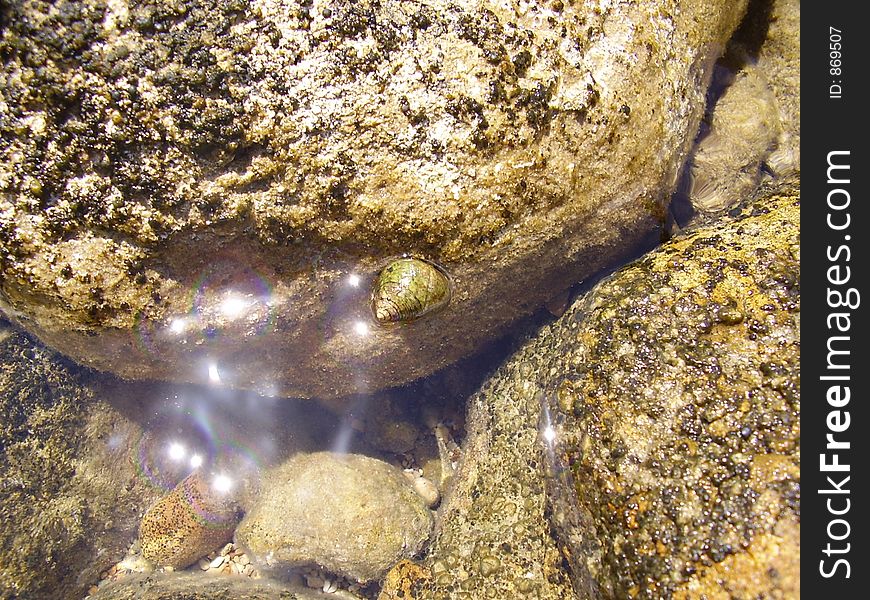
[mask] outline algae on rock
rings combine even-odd
[[[0,483],[0,598],[50,598],[80,600],[103,571],[122,558],[135,537],[141,511],[159,495],[137,474],[134,447],[141,434],[141,427],[122,416],[74,366],[20,333],[10,332],[0,342]]]
[[[114,3],[102,0],[8,3],[0,36],[0,227],[0,304],[7,315],[54,347],[84,364],[128,378],[223,384],[284,396],[345,396],[412,381],[467,355],[553,295],[629,252],[661,224],[665,204],[699,123],[712,65],[741,17],[746,2],[664,0],[599,6],[580,3],[450,3],[443,0],[336,2],[327,7],[291,0],[245,3],[228,0]],[[455,292],[445,308],[405,327],[376,327],[368,311],[369,285],[386,260],[407,253],[436,262],[450,273]]]
[[[412,589],[418,598],[510,597],[567,598],[734,598],[799,597],[799,193],[796,179],[760,190],[758,199],[718,223],[683,234],[605,279],[574,302],[565,315],[536,334],[488,380],[470,402],[467,437],[456,485],[445,497],[423,573],[411,570],[399,589]]]

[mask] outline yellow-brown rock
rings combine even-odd
[[[231,497],[225,492],[215,488],[214,484],[199,472],[194,472],[177,485],[171,492],[156,502],[143,516],[139,533],[143,557],[157,565],[182,569],[231,540],[238,518],[237,508]]]
[[[9,3],[0,41],[0,166],[0,306],[49,345],[89,366],[131,378],[226,384],[286,396],[335,397],[397,385],[433,372],[472,352],[555,294],[632,251],[661,224],[663,210],[699,125],[712,66],[742,16],[746,1],[672,0],[632,3],[531,2],[351,1],[316,4],[294,0],[247,2],[216,0],[108,3],[103,0]],[[439,312],[400,327],[372,327],[371,284],[386,260],[406,253],[442,265],[454,283],[451,301]]]

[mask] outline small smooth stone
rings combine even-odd
[[[225,561],[226,560],[225,556],[219,556],[213,560],[210,564],[210,568],[213,569],[217,569],[221,567]]]
[[[210,563],[211,562],[204,558],[198,561],[198,565],[201,570],[208,570],[210,567]]]

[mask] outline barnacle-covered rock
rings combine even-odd
[[[185,568],[215,549],[230,541],[240,516],[238,507],[232,494],[221,485],[209,480],[205,474],[196,471],[184,479],[170,492],[148,509],[141,521],[139,535],[143,557],[159,566],[168,566],[178,569]]]
[[[535,334],[470,400],[466,439],[455,488],[446,494],[423,574],[416,585],[418,599],[478,597],[515,598],[689,598],[799,598],[800,445],[799,430],[799,184],[789,180],[776,189],[767,188],[737,216],[708,227],[687,232],[604,280],[572,304],[564,316]]]
[[[431,263],[417,258],[402,258],[391,262],[379,273],[373,288],[371,305],[376,320],[382,323],[401,322],[411,321],[441,308],[449,301],[451,292],[449,279],[442,269]]]
[[[264,474],[261,493],[240,524],[236,533],[236,542],[255,558],[260,569],[265,571],[309,564],[319,565],[334,573],[363,582],[380,579],[398,560],[411,557],[421,550],[432,529],[432,516],[426,505],[400,470],[380,460],[360,455],[321,452],[312,454],[299,454]]]
[[[226,384],[286,396],[340,396],[408,382],[465,356],[555,294],[638,246],[657,227],[699,122],[712,65],[741,16],[746,2],[665,0],[636,3],[525,2],[349,1],[336,2],[195,0],[108,2],[101,0],[4,3],[0,40],[0,295],[4,311],[47,343],[85,364],[130,378]],[[455,291],[446,307],[409,327],[363,328],[358,323],[370,320],[370,288],[349,282],[370,281],[386,259],[403,253],[430,258],[449,271]]]

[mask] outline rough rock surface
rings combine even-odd
[[[142,518],[139,533],[143,557],[158,566],[168,566],[178,569],[186,568],[210,552],[216,550],[231,540],[241,513],[228,490],[216,489],[204,473],[194,472],[183,480],[168,494],[151,506]]]
[[[699,124],[711,67],[742,14],[745,2],[667,0],[599,5],[566,2],[330,2],[203,0],[121,3],[105,0],[6,3],[0,23],[0,297],[5,312],[50,345],[89,365],[131,378],[224,383],[283,395],[322,396],[345,395],[412,380],[458,359],[566,286],[600,269],[654,228]],[[441,264],[452,277],[454,295],[446,309],[404,327],[376,327],[368,308],[369,284],[388,259],[406,252]]]
[[[157,497],[157,493],[138,475],[135,464],[135,446],[141,434],[140,427],[122,416],[76,368],[22,334],[5,330],[0,338],[0,472],[0,598],[50,598],[80,600],[102,572],[123,557],[134,537],[142,510]]]
[[[113,584],[107,585],[91,596],[89,600],[175,600],[180,599],[193,600],[326,600],[332,596],[312,590],[284,584],[266,579],[253,579],[246,577],[219,576],[197,573],[172,573],[133,576],[125,578]]]
[[[683,236],[599,284],[584,302],[578,303],[553,334],[562,339],[560,360],[550,364],[547,399],[556,433],[552,467],[565,470],[557,507],[578,574],[588,572],[605,598],[726,597],[737,599],[799,597],[800,448],[799,223],[799,187],[791,180],[748,207],[730,221]],[[577,496],[571,499],[570,478]]]
[[[428,538],[432,527],[431,513],[400,470],[379,460],[361,455],[344,455],[322,452],[311,454],[300,454],[264,474],[260,497],[255,501],[236,531],[236,542],[255,558],[259,568],[264,569],[316,564],[334,573],[364,582],[379,579],[395,564],[418,553]]]
[[[778,189],[763,189],[760,200],[723,222],[682,235],[603,281],[573,304],[565,315],[536,334],[472,397],[464,453],[455,488],[445,497],[424,567],[390,574],[391,589],[407,589],[416,598],[606,598],[799,598],[799,185],[791,180]]]

